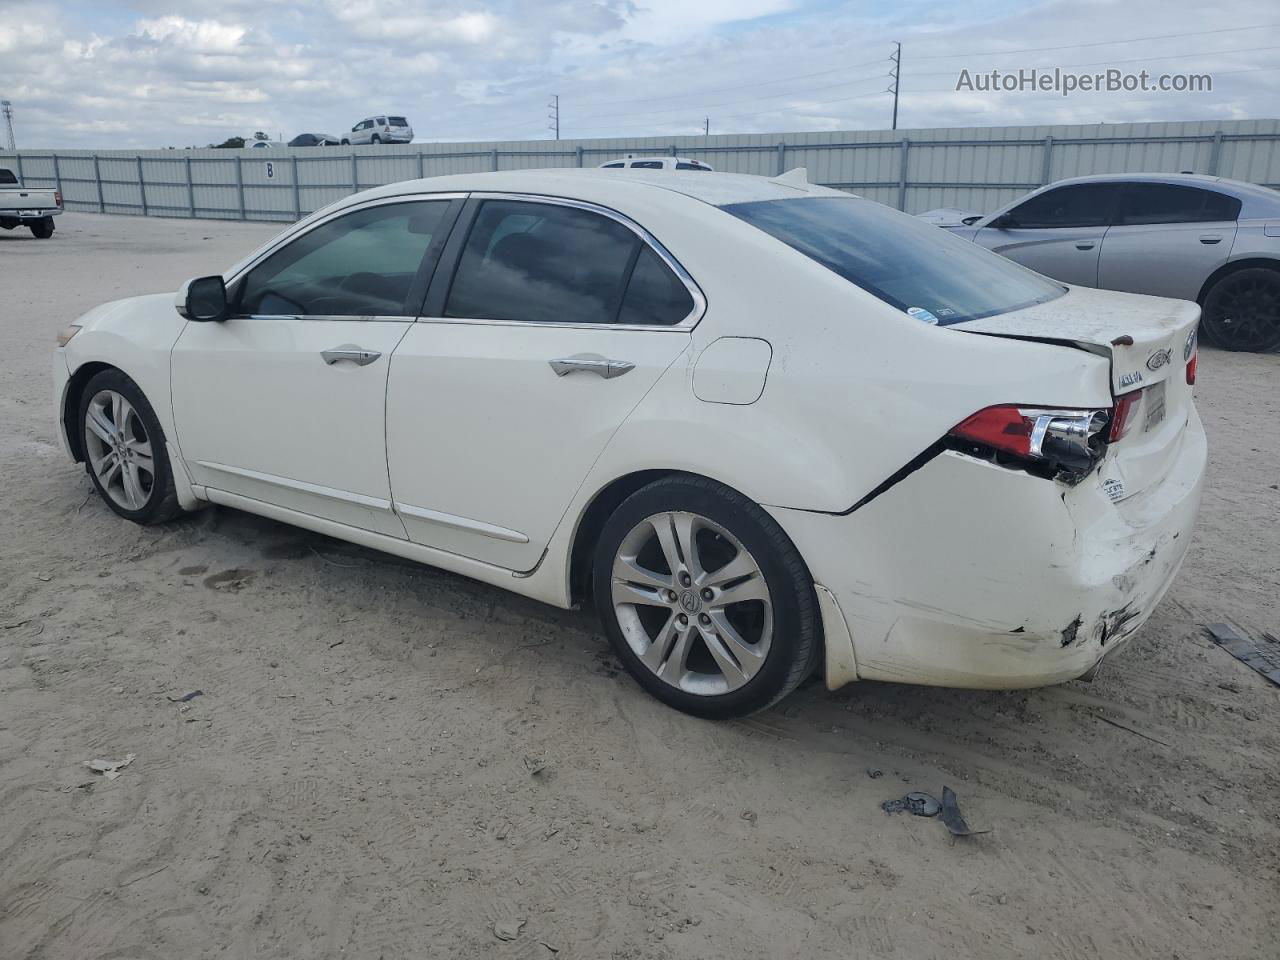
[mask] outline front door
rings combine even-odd
[[[499,198],[471,201],[473,218],[450,288],[433,287],[426,315],[406,335],[392,359],[388,396],[388,450],[393,502],[413,541],[519,571],[534,567],[578,488],[616,430],[659,378],[689,346],[689,327],[700,313],[701,295],[675,264],[615,216],[578,205]]]
[[[1045,275],[1066,283],[1093,287],[1098,285],[1099,254],[1120,187],[1113,183],[1067,184],[1038,194],[1016,206],[977,231],[975,242]]]
[[[269,255],[232,284],[233,317],[222,323],[188,322],[172,353],[172,388],[174,412],[183,457],[195,483],[378,533],[405,538],[404,528],[392,511],[385,448],[385,395],[391,355],[411,325],[453,213],[448,200],[416,201],[370,205],[320,223]]]

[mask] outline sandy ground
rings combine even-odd
[[[209,510],[164,528],[141,529],[113,516],[56,446],[47,365],[55,331],[100,300],[174,288],[186,277],[220,270],[273,232],[272,226],[67,215],[51,242],[0,232],[0,935],[0,958],[635,958],[1267,958],[1280,957],[1280,692],[1200,636],[1201,624],[1228,618],[1247,631],[1280,633],[1280,358],[1202,353],[1199,399],[1212,442],[1211,474],[1198,536],[1175,587],[1151,622],[1096,681],[1022,693],[965,692],[863,682],[832,694],[813,683],[766,715],[715,725],[670,712],[642,693],[612,659],[592,619],[226,509]],[[881,800],[951,785],[970,823],[991,833],[954,843],[939,821],[883,814]],[[114,782],[85,770],[84,759],[138,757]],[[186,705],[167,697],[204,690]]]

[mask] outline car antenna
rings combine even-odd
[[[796,167],[770,179],[774,183],[799,189],[803,189],[809,185],[807,174],[807,168],[803,167]]]

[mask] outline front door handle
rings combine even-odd
[[[634,369],[634,363],[608,359],[595,354],[581,354],[570,357],[548,360],[549,364],[558,377],[563,377],[574,372],[587,372],[596,374],[604,379],[616,378]]]
[[[1095,241],[1090,240],[1088,241],[1080,241],[1075,244],[1076,248],[1083,251],[1087,251],[1093,249],[1095,246]]]
[[[327,350],[321,352],[321,356],[326,364],[332,365],[342,361],[350,361],[361,366],[367,365],[378,359],[382,354],[378,351],[368,350],[352,344],[347,344]]]
[[[1219,243],[1223,239],[1222,235],[1205,234],[1199,237],[1200,242],[1203,244],[1210,245]]]

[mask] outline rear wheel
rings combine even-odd
[[[98,373],[87,384],[81,398],[78,421],[81,430],[86,468],[95,487],[110,508],[121,516],[141,524],[152,524],[167,521],[181,514],[162,429],[151,406],[137,384],[119,370],[112,369]]]
[[[1280,346],[1280,270],[1257,267],[1238,270],[1218,280],[1205,297],[1202,316],[1202,329],[1211,341],[1228,350],[1264,352]]]
[[[31,223],[30,228],[34,236],[38,239],[49,239],[53,235],[55,227],[52,217],[48,217]]]
[[[821,627],[812,580],[792,542],[764,509],[735,491],[700,477],[678,476],[655,481],[625,500],[603,527],[594,560],[593,585],[597,610],[614,650],[638,682],[660,700],[684,712],[710,718],[741,716],[764,709],[781,699],[815,670],[821,647]]]
[[[350,143],[349,139],[345,138],[344,138],[340,140],[341,145],[350,145]]]
[[[371,139],[371,144],[376,145],[381,144],[381,139],[379,135],[374,134]]]

